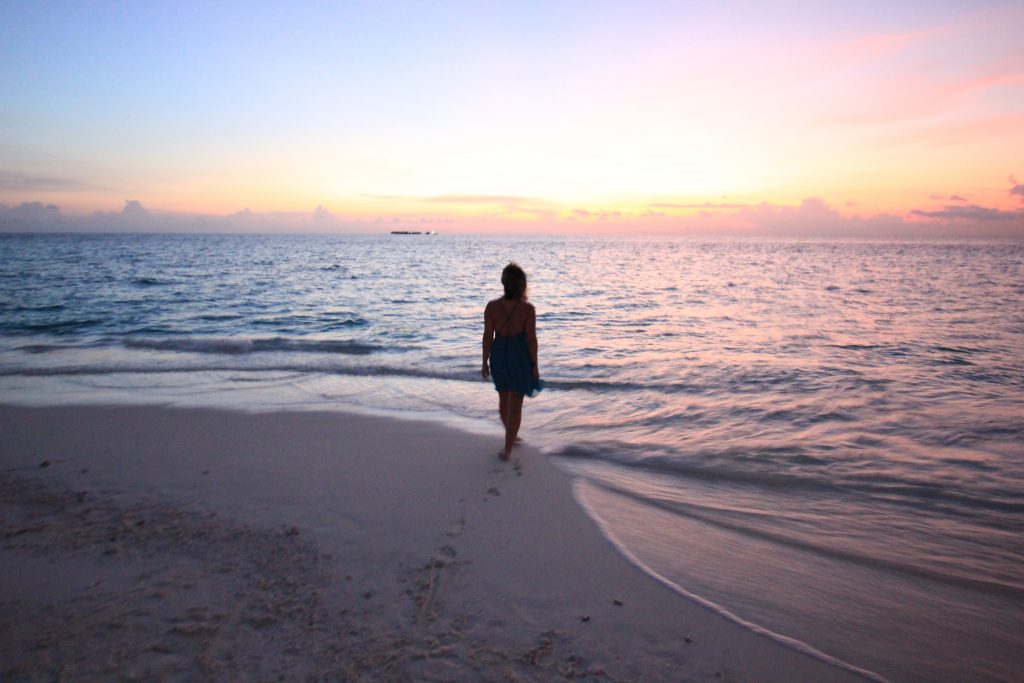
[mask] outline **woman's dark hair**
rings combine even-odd
[[[519,299],[525,294],[527,287],[527,278],[523,269],[512,261],[502,270],[501,280],[504,290],[504,297],[507,299]]]

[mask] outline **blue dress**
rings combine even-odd
[[[530,358],[525,331],[515,335],[496,336],[491,347],[489,361],[491,375],[497,391],[513,391],[529,397],[535,397],[542,388],[542,382],[533,379],[533,364]]]
[[[492,343],[489,356],[490,371],[497,392],[512,391],[534,398],[543,387],[542,381],[533,379],[533,364],[531,360],[525,330],[516,335],[499,335],[496,329],[496,335]],[[508,314],[501,328],[502,330],[508,325],[515,307]],[[516,307],[520,304],[517,300]]]

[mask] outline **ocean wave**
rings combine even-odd
[[[626,392],[647,391],[668,394],[699,394],[707,392],[709,387],[688,383],[645,383],[609,380],[584,380],[562,379],[549,380],[545,378],[546,389],[553,390],[571,391],[575,390],[595,392]]]
[[[296,362],[251,364],[247,363],[234,363],[212,358],[210,362],[193,362],[186,364],[157,365],[143,362],[131,363],[84,364],[59,367],[0,367],[0,377],[51,377],[95,375],[140,374],[183,374],[209,372],[262,373],[274,372],[303,373],[364,377],[400,377],[414,379],[435,379],[439,380],[480,383],[479,373],[469,370],[437,371],[382,365],[343,366],[333,362]],[[240,353],[220,352],[224,355],[237,357]]]
[[[783,530],[770,530],[756,526],[744,524],[731,516],[727,517],[725,511],[709,506],[656,497],[650,494],[642,495],[623,487],[600,481],[587,480],[588,484],[648,506],[664,511],[693,519],[725,529],[832,559],[837,559],[873,569],[879,569],[934,581],[961,588],[965,588],[989,594],[1011,596],[1018,598],[1024,597],[1024,585],[991,579],[982,579],[957,573],[909,563],[896,559],[847,550],[823,539],[822,543],[788,534]]]
[[[216,322],[238,320],[243,318],[242,314],[233,312],[231,313],[208,313],[195,316],[194,319],[209,322]]]
[[[56,343],[41,343],[20,345],[11,347],[11,351],[19,351],[31,354],[43,354],[66,350],[89,348],[94,348],[99,346],[103,346],[103,342],[77,342],[68,344]]]
[[[194,353],[215,356],[244,356],[264,352],[348,355],[365,356],[385,351],[407,351],[417,346],[381,345],[363,342],[332,340],[312,340],[290,337],[257,338],[235,337],[201,337],[185,336],[156,338],[141,336],[112,340],[97,344],[80,344],[75,346],[119,345],[130,349]],[[36,368],[0,369],[0,375],[40,375],[166,372],[188,372],[200,370],[280,370],[302,372],[325,372],[333,374],[374,375],[480,382],[478,372],[470,366],[457,370],[443,370],[412,364],[400,367],[385,365],[341,366],[332,361],[330,365],[319,363],[264,363],[248,365],[242,368],[222,363],[205,363],[170,367],[140,363]],[[696,396],[721,393],[730,394],[757,393],[763,384],[796,384],[788,389],[792,393],[813,393],[812,389],[801,388],[801,382],[788,372],[781,376],[765,374],[722,378],[716,383],[676,382],[643,382],[607,379],[576,379],[569,376],[544,377],[546,391],[619,395],[638,394],[669,396]],[[768,411],[750,410],[749,418],[769,422],[792,421],[799,424],[814,424],[831,421],[847,422],[855,418],[842,410],[828,410],[800,415],[784,410]],[[16,348],[33,353],[44,353],[74,347],[67,345],[40,343]],[[861,379],[853,377],[845,381],[857,384]],[[161,334],[171,334],[172,330],[161,330]],[[743,411],[733,410],[734,417]]]
[[[289,352],[326,353],[356,355],[367,355],[384,349],[384,347],[360,342],[333,340],[308,340],[276,337],[272,338],[214,337],[192,338],[150,339],[144,338],[123,340],[122,345],[128,348],[153,350],[216,354],[230,354],[234,355],[264,352]]]
[[[350,342],[280,339],[210,338],[182,338],[178,339],[129,339],[121,342],[125,347],[144,350],[192,352],[210,356],[210,360],[170,364],[147,363],[143,361],[99,363],[41,367],[0,367],[0,376],[65,376],[123,374],[215,372],[292,372],[371,377],[376,376],[481,383],[480,374],[475,368],[433,369],[412,365],[402,366],[382,364],[341,365],[336,360],[249,363],[239,364],[226,359],[264,351],[319,353],[349,355],[368,355],[386,349],[382,346]],[[687,391],[701,391],[686,385],[648,385],[617,382],[555,380],[545,379],[545,391],[590,391],[627,392],[640,390]],[[76,348],[68,345],[35,344],[16,348],[34,354]]]
[[[9,305],[0,304],[0,309],[6,312],[19,313],[42,313],[55,312],[65,310],[64,304],[45,304],[33,306]]]
[[[254,326],[274,330],[314,330],[319,333],[323,333],[340,330],[351,327],[364,327],[370,324],[368,320],[361,317],[331,316],[315,314],[293,314],[274,317],[268,317],[256,318],[250,323]]]
[[[28,322],[15,323],[17,322],[0,323],[0,332],[14,336],[21,336],[45,334],[59,336],[80,333],[85,330],[99,326],[107,322],[98,318],[75,318],[69,319],[38,323]]]
[[[154,277],[144,276],[146,277],[138,277],[132,280],[132,284],[141,287],[163,286],[164,285],[177,284],[177,282],[172,280],[164,280]]]
[[[832,471],[837,462],[802,453],[798,446],[773,448],[727,449],[723,451],[692,454],[684,459],[677,453],[652,454],[636,457],[637,446],[626,444],[606,444],[599,446],[572,444],[553,451],[552,455],[572,460],[605,462],[629,469],[715,483],[733,484],[767,490],[820,492],[831,495],[844,494],[860,499],[869,497],[877,501],[927,511],[966,516],[978,511],[1014,514],[1024,514],[1024,500],[1019,492],[1009,489],[985,490],[986,497],[973,495],[929,482],[904,478],[856,475],[841,475]],[[829,478],[820,477],[815,470],[829,471]]]
[[[673,581],[644,562],[624,543],[620,540],[611,527],[602,517],[598,509],[588,501],[585,484],[577,480],[573,485],[574,496],[598,527],[607,540],[630,562],[640,570],[671,590],[696,603],[753,632],[785,646],[836,667],[851,672],[864,679],[878,683],[890,683],[888,679],[870,670],[852,664],[844,660],[826,653],[805,642],[773,630],[742,617],[726,607],[692,591]]]

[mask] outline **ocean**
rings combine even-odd
[[[313,236],[91,235],[0,235],[0,401],[14,404],[137,403],[265,409],[354,409],[437,419],[498,435],[497,394],[479,376],[483,305],[501,293],[500,270],[513,259],[528,272],[530,300],[537,308],[540,367],[548,388],[524,406],[523,436],[574,478],[575,497],[628,559],[681,594],[785,644],[896,681],[1020,680],[1024,669],[1024,243],[1017,241],[823,241],[463,237],[439,235]]]

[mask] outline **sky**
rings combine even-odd
[[[393,228],[500,234],[785,234],[808,236],[1024,236],[1024,1],[877,0],[797,2],[412,1],[332,2],[123,2],[7,0],[0,2],[0,230],[156,230],[374,232]]]

